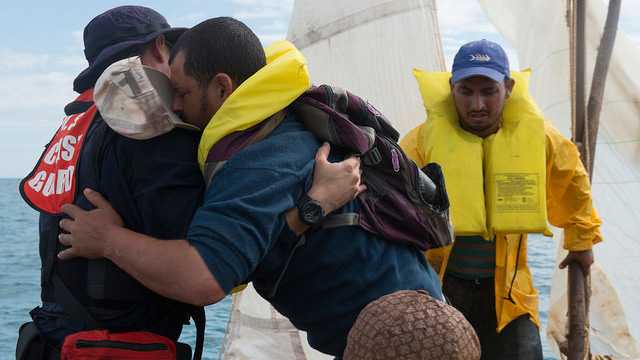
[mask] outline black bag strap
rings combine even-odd
[[[202,355],[203,351],[204,340],[204,336],[206,321],[204,307],[190,305],[189,311],[190,315],[193,319],[194,323],[196,327],[196,343],[194,353],[193,360],[201,360]]]
[[[88,328],[95,329],[104,328],[104,325],[93,318],[84,305],[82,305],[67,287],[57,274],[53,273],[51,277],[51,282],[56,300],[64,309],[67,314],[74,318],[87,324]]]
[[[15,352],[16,360],[60,360],[60,349],[55,347],[47,340],[38,327],[35,322],[31,321],[22,325],[19,329],[19,334]]]
[[[170,311],[159,321],[155,324],[161,326],[170,322],[172,322],[181,317],[186,325],[188,318],[184,319],[185,311],[191,319],[192,318],[196,328],[196,342],[193,356],[193,360],[201,360],[203,350],[205,326],[206,326],[206,319],[204,307],[186,304],[184,303],[177,303],[171,311]]]

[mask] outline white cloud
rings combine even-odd
[[[194,12],[196,13],[191,13],[180,17],[179,19],[178,17],[178,24],[182,24],[183,25],[172,24],[172,26],[187,26],[189,27],[199,23],[209,18],[210,16],[205,12]],[[188,24],[186,25],[183,24]]]
[[[234,17],[241,20],[264,19],[279,18],[277,19],[288,18],[293,8],[293,0],[233,0],[231,1],[240,9],[234,13]]]
[[[30,70],[45,67],[52,55],[46,54],[20,53],[5,49],[0,49],[0,71]]]
[[[83,30],[79,30],[71,33],[71,35],[73,39],[74,46],[71,47],[71,49],[80,49],[81,53],[84,49],[84,41],[83,36],[84,32]]]
[[[440,31],[442,45],[447,69],[450,70],[455,55],[461,46],[467,42],[485,38],[496,42],[503,46],[511,62],[511,67],[517,69],[517,57],[515,52],[488,20],[481,7],[476,1],[460,0],[437,0],[438,14],[438,20]]]
[[[437,0],[438,16],[438,21],[440,28],[441,35],[446,36],[454,36],[466,32],[471,32],[485,34],[493,34],[497,33],[494,27],[488,23],[480,5],[476,1],[460,0]]]
[[[64,115],[63,107],[78,95],[70,89],[75,75],[58,72],[52,72],[44,74],[34,74],[2,76],[0,80],[0,91],[3,95],[0,99],[0,125],[3,129],[0,133],[0,155],[3,159],[3,165],[0,173],[0,177],[23,177],[29,172],[45,146],[60,124]]]
[[[265,47],[270,45],[279,40],[285,40],[286,38],[286,34],[284,31],[283,33],[271,34],[257,34],[257,35],[261,42]]]
[[[3,74],[12,75],[23,73],[33,73],[45,69],[59,69],[68,72],[77,73],[87,66],[87,62],[85,58],[79,55],[65,56],[54,56],[49,54],[22,53],[0,48],[0,75],[4,78]]]
[[[88,63],[84,56],[77,55],[73,56],[55,57],[52,62],[55,66],[61,69],[65,69],[65,73],[66,72],[74,74],[78,74],[81,71],[88,66]]]
[[[51,138],[60,125],[64,115],[63,108],[70,99],[65,100],[58,104],[51,104],[41,105],[36,103],[47,96],[38,93],[35,99],[31,98],[31,104],[21,103],[10,108],[0,107],[0,111],[4,114],[0,119],[0,125],[3,129],[0,133],[0,152],[2,159],[2,169],[0,169],[0,177],[19,178],[28,174],[43,151],[43,147]],[[12,98],[18,98],[13,93]]]
[[[276,8],[282,10],[290,12],[293,7],[294,0],[232,0],[233,3],[241,6],[260,7]]]
[[[268,23],[262,26],[261,25],[261,29],[268,30],[285,30],[288,28],[288,24],[286,24],[280,20],[276,20],[271,23]]]
[[[75,76],[68,73],[53,72],[42,74],[35,73],[33,74],[3,75],[0,84],[0,93],[4,95],[0,97],[0,112],[5,114],[13,112],[30,111],[36,108],[56,108],[61,109],[77,95],[72,90],[72,83]]]
[[[245,10],[234,13],[233,17],[241,20],[260,19],[264,19],[277,18],[282,16],[282,12],[275,9],[265,8],[255,8],[251,10]]]

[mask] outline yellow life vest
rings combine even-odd
[[[500,130],[484,139],[460,128],[449,82],[450,72],[424,72],[414,68],[414,75],[418,81],[427,113],[423,134],[423,156],[430,162],[437,162],[442,166],[451,203],[451,214],[455,235],[478,235],[490,240],[496,234],[531,233],[542,233],[548,236],[552,235],[547,225],[545,175],[545,140],[543,115],[528,92],[530,70],[510,73],[516,84],[505,103]]]
[[[276,42],[265,49],[267,64],[237,87],[210,120],[203,132],[198,151],[198,160],[201,170],[204,170],[204,164],[212,146],[221,139],[235,131],[245,130],[261,122],[286,107],[310,87],[310,81],[304,56],[289,42],[282,40]]]

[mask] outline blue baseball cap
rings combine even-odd
[[[451,82],[455,83],[463,79],[473,76],[482,76],[490,78],[498,82],[510,77],[509,61],[505,51],[497,44],[488,40],[482,39],[482,40],[470,42],[462,46],[456,55],[453,61]]]
[[[94,86],[97,79],[106,68],[116,61],[135,55],[135,50],[137,46],[148,42],[163,34],[168,42],[175,43],[179,36],[188,29],[171,27],[163,16],[151,8],[140,6],[128,6],[115,7],[93,18],[85,28],[83,36],[85,48],[84,52],[89,66],[78,75],[74,81],[74,90],[80,93]]]

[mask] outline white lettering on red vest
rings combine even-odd
[[[83,143],[84,136],[96,112],[96,106],[94,105],[85,112],[65,117],[57,133],[45,150],[41,159],[32,173],[33,175],[24,182],[23,193],[36,208],[54,214],[60,213],[62,205],[73,202],[76,191],[75,171]]]
[[[71,190],[72,182],[75,166],[71,165],[66,169],[60,169],[55,173],[51,173],[47,174],[47,172],[43,171],[38,172],[34,177],[27,182],[28,186],[37,193],[40,193],[45,196],[49,196],[53,194],[62,194]]]

